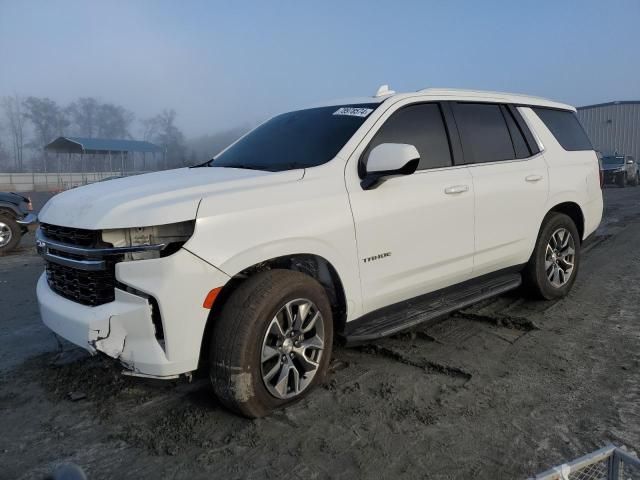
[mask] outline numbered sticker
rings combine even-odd
[[[340,115],[360,117],[366,117],[374,110],[369,108],[345,107],[341,107],[332,114],[335,115]]]

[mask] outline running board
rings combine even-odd
[[[371,312],[360,318],[346,324],[343,335],[347,345],[351,345],[391,335],[424,322],[436,319],[460,309],[516,288],[521,285],[522,279],[520,273],[510,273],[497,276],[493,275],[488,278],[484,276],[467,282],[414,298]]]

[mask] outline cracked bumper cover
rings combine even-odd
[[[58,335],[94,354],[99,351],[119,360],[131,373],[146,376],[171,378],[197,369],[202,338],[209,311],[202,306],[203,300],[210,289],[224,284],[229,279],[226,275],[183,249],[174,255],[161,259],[119,263],[116,267],[116,276],[120,281],[156,298],[160,309],[165,338],[163,348],[156,338],[153,324],[151,307],[147,299],[120,289],[115,288],[115,301],[94,307],[86,306],[59,296],[48,285],[45,272],[41,276],[37,285],[37,295],[43,322]]]
[[[43,322],[58,335],[92,353],[100,351],[111,357],[119,359],[125,366],[147,372],[154,375],[162,375],[162,365],[168,363],[165,353],[155,337],[149,303],[145,299],[118,289],[115,292],[115,301],[98,307],[88,307],[59,296],[49,288],[44,272],[38,281],[37,292]]]

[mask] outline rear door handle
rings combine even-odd
[[[465,192],[467,192],[469,189],[468,185],[453,185],[455,186],[450,186],[445,188],[444,193],[447,194],[457,194]]]
[[[524,178],[528,182],[532,183],[540,181],[543,177],[540,175],[530,175]]]

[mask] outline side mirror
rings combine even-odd
[[[364,178],[361,182],[361,186],[364,190],[373,189],[389,177],[401,175],[408,175],[415,172],[419,163],[420,157],[419,153],[414,145],[406,144],[384,143],[373,148],[369,154],[366,166],[366,174]]]

